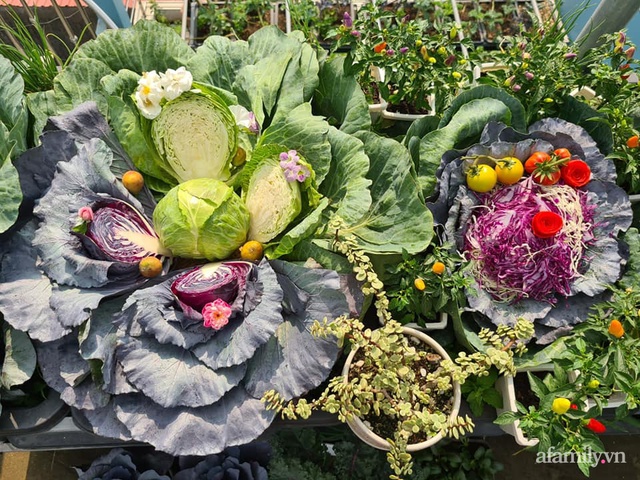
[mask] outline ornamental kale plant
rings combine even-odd
[[[523,134],[499,124],[490,123],[486,126],[479,143],[467,149],[447,152],[438,171],[439,198],[431,204],[437,220],[445,226],[447,240],[455,242],[456,247],[471,262],[467,273],[473,281],[467,292],[468,309],[482,326],[488,321],[498,324],[511,324],[521,317],[535,322],[537,342],[544,345],[570,330],[571,326],[584,320],[589,308],[604,297],[607,286],[618,281],[625,258],[621,252],[617,236],[631,225],[631,213],[629,199],[625,192],[615,185],[616,174],[613,167],[599,151],[595,142],[582,128],[559,119],[545,119],[529,127],[529,134]],[[515,157],[523,161],[536,151],[551,151],[565,147],[590,167],[591,179],[586,185],[576,188],[564,184],[540,186],[527,176],[512,186],[498,186],[489,193],[477,193],[468,188],[466,182],[465,157],[487,156],[496,159]],[[560,212],[564,222],[563,230],[546,240],[531,232],[533,216],[541,209]],[[565,272],[557,276],[554,271]]]
[[[0,400],[5,400],[10,399],[17,400],[25,394],[14,387],[18,387],[28,381],[32,376],[36,369],[36,355],[35,350],[28,336],[23,332],[14,329],[2,320],[0,315],[0,324],[2,328],[2,346],[0,358]],[[2,411],[2,403],[0,403],[0,414]]]
[[[140,472],[131,453],[118,447],[107,454],[94,460],[86,471],[76,468],[79,480],[170,480],[170,476],[162,475],[151,469]]]

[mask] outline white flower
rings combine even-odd
[[[142,115],[146,118],[152,120],[160,114],[161,110],[161,106],[159,101],[154,101],[152,97],[146,96],[138,89],[135,94],[136,103]]]
[[[161,74],[161,83],[164,90],[164,95],[167,100],[173,100],[183,93],[190,90],[192,86],[193,80],[192,74],[183,67],[179,67],[177,70],[169,69],[165,72]]]
[[[241,105],[233,105],[229,107],[235,118],[236,124],[240,127],[242,127],[247,129],[251,132],[256,134],[259,133],[259,126],[255,117],[254,113],[249,111]]]
[[[155,70],[150,72],[145,72],[138,82],[138,87],[135,93],[135,97],[137,105],[144,117],[149,119],[153,119],[158,116],[161,110],[160,103],[164,97],[164,94],[161,83],[161,78]]]

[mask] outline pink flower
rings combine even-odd
[[[280,166],[284,171],[285,177],[288,182],[292,182],[297,181],[301,183],[305,181],[310,176],[310,172],[307,166],[300,164],[300,158],[298,155],[296,150],[291,150],[289,151],[280,153],[279,157],[280,159]]]
[[[528,71],[527,70],[524,74],[525,78],[528,80],[533,80],[535,76],[534,74]]]
[[[512,86],[512,90],[515,92],[516,92],[520,91],[522,87],[520,86],[522,85],[516,84]]]
[[[360,38],[361,36],[361,32],[357,30],[353,30],[351,33],[351,35],[357,38]]]
[[[86,206],[81,208],[78,211],[78,215],[82,221],[86,222],[90,222],[93,221],[94,217],[94,213],[91,208],[91,207]]]
[[[232,312],[231,306],[228,303],[221,299],[217,299],[212,302],[206,304],[203,308],[202,313],[204,320],[204,326],[208,328],[212,328],[215,330],[221,330],[226,325],[227,325]]]

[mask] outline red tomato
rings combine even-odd
[[[559,148],[555,150],[554,149],[554,153],[558,158],[563,159],[568,159],[572,156],[569,150],[565,148]]]
[[[524,168],[527,173],[531,174],[539,163],[543,163],[548,161],[552,158],[548,153],[544,152],[534,152],[525,162]]]
[[[547,173],[543,173],[537,172],[532,175],[534,181],[541,185],[553,185],[557,183],[561,178],[561,174],[560,169],[556,171]]]

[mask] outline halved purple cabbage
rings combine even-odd
[[[482,204],[480,196],[466,187],[462,155],[489,155],[495,158],[514,156],[524,161],[536,150],[550,151],[557,148],[567,148],[590,166],[593,178],[582,190],[586,195],[586,202],[593,215],[593,240],[586,250],[581,275],[571,283],[567,297],[556,294],[552,301],[538,301],[526,298],[512,304],[495,300],[488,292],[484,291],[468,269],[465,273],[473,279],[467,293],[468,309],[482,326],[489,322],[496,324],[514,324],[518,318],[523,317],[534,322],[538,344],[546,344],[569,332],[572,325],[583,321],[590,306],[604,298],[607,287],[617,280],[626,261],[623,248],[617,236],[631,226],[632,214],[628,195],[615,184],[616,176],[614,165],[600,153],[595,142],[583,128],[560,119],[544,119],[529,127],[529,134],[523,134],[498,123],[488,123],[484,130],[479,143],[466,150],[453,150],[444,154],[437,172],[439,189],[437,198],[428,204],[436,222],[444,225],[446,238],[460,251],[464,251],[467,229],[478,207]]]
[[[241,300],[244,296],[247,281],[254,268],[253,263],[238,261],[226,261],[228,262],[210,264],[203,266],[197,267],[177,277],[171,285],[171,290],[185,315],[198,318],[196,314],[200,314],[205,305],[215,300],[220,299],[231,305],[234,312],[242,308]]]
[[[77,234],[86,250],[94,259],[125,263],[137,264],[146,257],[159,253],[158,251],[151,252],[148,248],[149,243],[157,247],[158,237],[150,224],[140,213],[127,203],[118,199],[112,198],[95,202],[89,206],[94,213],[94,218],[87,225],[86,232]]]

